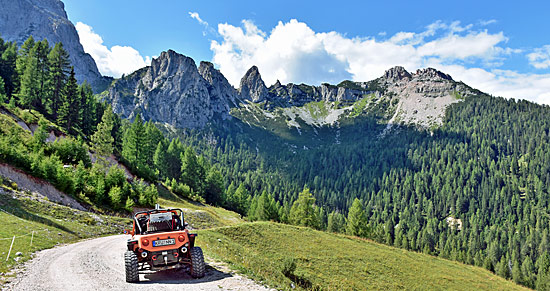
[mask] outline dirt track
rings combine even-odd
[[[206,271],[206,277],[199,279],[194,279],[186,272],[182,270],[176,271],[172,270],[157,272],[144,271],[140,272],[140,283],[130,284],[125,282],[125,278],[123,256],[128,236],[120,235],[90,240],[42,251],[38,253],[34,259],[26,264],[25,270],[6,288],[16,290],[269,290],[249,279],[229,272],[223,265],[210,263]]]

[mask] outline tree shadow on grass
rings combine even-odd
[[[21,200],[15,199],[7,195],[3,194],[0,195],[0,199],[3,200],[0,204],[0,208],[7,213],[13,215],[22,219],[43,224],[49,226],[53,227],[71,234],[79,236],[75,232],[51,220],[37,215],[27,211],[23,206]]]

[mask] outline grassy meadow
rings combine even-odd
[[[483,269],[427,255],[395,248],[361,239],[317,231],[311,229],[268,222],[257,222],[199,231],[199,244],[209,256],[226,262],[239,271],[265,284],[278,289],[290,290],[294,287],[304,289],[335,290],[528,290]]]

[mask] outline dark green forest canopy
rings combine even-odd
[[[289,142],[264,131],[237,122],[230,126],[213,126],[209,133],[185,130],[184,142],[193,145],[215,165],[219,167],[228,184],[244,182],[254,197],[266,190],[288,210],[304,186],[308,186],[316,199],[316,205],[326,212],[336,211],[346,213],[355,198],[361,199],[365,208],[368,224],[367,237],[400,247],[425,252],[468,263],[482,266],[530,287],[535,287],[537,274],[547,272],[549,266],[544,262],[548,257],[548,208],[550,188],[550,107],[524,101],[509,100],[484,95],[479,95],[449,106],[442,127],[429,131],[403,127],[384,137],[378,136],[383,126],[368,119],[351,122],[349,126],[342,129],[342,144],[327,143],[308,148],[289,146]],[[460,220],[463,226],[453,228],[445,221],[449,217]]]

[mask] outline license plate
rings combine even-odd
[[[165,239],[163,240],[159,240],[153,241],[153,246],[156,247],[170,245],[174,245],[175,243],[175,239]]]

